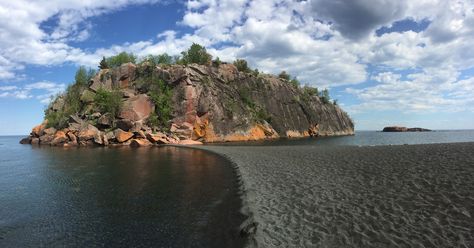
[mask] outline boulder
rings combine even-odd
[[[32,129],[32,133],[31,131],[32,136],[37,137],[39,137],[43,135],[43,132],[46,127],[47,121],[46,121],[41,124],[36,126]]]
[[[121,143],[125,142],[133,137],[133,133],[124,131],[121,129],[117,129],[114,131],[114,135],[117,141]]]
[[[137,121],[145,119],[149,117],[154,110],[154,104],[146,94],[142,94],[135,96],[128,99],[123,103],[122,109],[118,116],[122,119],[128,119],[132,121]]]
[[[54,138],[54,135],[52,134],[46,134],[42,135],[39,139],[39,143],[42,145],[46,145],[51,143]]]
[[[69,132],[68,131],[67,135],[70,141],[74,143],[77,143],[77,137],[73,134],[75,133]]]
[[[94,102],[95,94],[93,91],[87,89],[85,90],[81,93],[80,100],[81,101],[84,103],[92,103]]]
[[[129,119],[120,119],[116,121],[116,126],[121,129],[125,131],[129,131],[130,129],[134,127],[134,123]]]
[[[122,97],[125,98],[131,98],[135,96],[136,96],[135,91],[132,89],[123,89],[121,91],[122,93]]]
[[[130,143],[131,148],[132,147],[136,147],[151,146],[152,144],[151,142],[146,139],[132,139]]]
[[[184,140],[181,140],[177,143],[180,145],[200,145],[204,144],[202,142],[188,139]]]
[[[65,132],[61,131],[57,131],[54,136],[54,138],[51,142],[51,145],[56,146],[64,144],[65,142],[69,140]]]
[[[106,146],[110,145],[109,144],[108,138],[106,137],[108,137],[107,134],[103,133],[102,136],[103,145]]]
[[[110,91],[112,90],[112,82],[111,78],[109,74],[109,69],[101,69],[91,81],[91,85],[89,87],[92,91],[97,92],[97,90],[102,88],[103,89]]]
[[[102,131],[101,133],[100,131],[95,134],[93,139],[95,144],[102,145],[104,144],[103,137]]]
[[[146,135],[145,134],[143,131],[140,130],[135,132],[134,131],[135,137],[143,139],[146,139]]]
[[[133,63],[126,63],[114,70],[114,72],[115,78],[119,80],[116,82],[116,86],[117,86],[122,89],[127,88],[130,86],[130,82],[134,79],[135,75],[136,67]]]
[[[77,136],[80,143],[83,141],[88,141],[94,139],[95,136],[99,131],[95,126],[88,124],[86,128],[82,128],[79,132]]]
[[[51,127],[43,130],[44,134],[50,135],[54,135],[55,134],[57,130],[55,128]]]
[[[39,145],[40,141],[40,139],[35,137],[36,138],[32,138],[31,140],[31,144],[34,145]]]
[[[110,142],[110,141],[115,139],[115,135],[114,132],[110,131],[105,134],[105,138]]]
[[[22,139],[21,139],[19,143],[22,144],[30,144],[32,140],[33,139],[29,136],[24,138]]]
[[[147,132],[146,137],[150,142],[160,144],[168,144],[171,142],[166,138],[168,137],[164,134],[160,132],[154,134],[152,133],[148,133]]]
[[[108,128],[108,127],[112,126],[113,122],[113,118],[112,118],[111,114],[105,114],[101,116],[100,117],[97,122],[98,125],[104,128]]]

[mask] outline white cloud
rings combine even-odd
[[[54,65],[66,62],[95,66],[102,56],[109,56],[122,51],[132,52],[140,56],[163,53],[177,55],[195,42],[207,46],[209,52],[223,60],[231,61],[237,58],[247,59],[250,65],[266,72],[277,73],[284,69],[304,82],[321,87],[332,87],[366,82],[373,67],[378,71],[385,71],[371,77],[375,85],[364,88],[351,86],[346,91],[357,96],[361,103],[354,106],[346,106],[355,111],[366,111],[371,108],[384,109],[398,109],[402,111],[457,111],[467,105],[472,106],[472,78],[459,80],[460,73],[474,67],[474,16],[472,0],[456,1],[435,0],[401,1],[377,0],[337,1],[315,0],[302,1],[276,0],[235,1],[229,0],[195,0],[187,2],[185,12],[179,24],[194,29],[189,33],[182,33],[178,30],[167,30],[148,40],[115,45],[90,51],[71,46],[70,42],[86,40],[92,28],[87,18],[118,10],[128,5],[158,2],[153,0],[87,1],[74,0],[64,1],[38,1],[32,3],[22,0],[0,3],[0,80],[15,77],[15,72],[21,70],[25,64]],[[429,20],[428,28],[419,32],[411,31],[387,33],[377,36],[375,31],[383,26],[390,27],[397,21],[406,19],[416,21]],[[40,29],[40,23],[56,18],[50,32]]]
[[[42,103],[46,104],[50,102],[51,97],[59,93],[64,91],[65,87],[65,84],[57,83],[46,81],[41,81],[21,86],[10,85],[6,86],[0,86],[0,98],[28,99],[33,98],[33,97],[37,99]]]

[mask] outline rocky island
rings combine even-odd
[[[174,59],[168,55],[150,56],[136,64],[134,55],[124,53],[102,60],[98,71],[86,71],[82,66],[76,74],[76,79],[63,94],[56,96],[45,111],[45,121],[33,128],[31,134],[20,142],[24,144],[35,144],[59,146],[116,145],[146,146],[156,144],[197,144],[209,142],[243,141],[292,137],[347,135],[354,135],[354,125],[348,114],[339,107],[336,102],[330,102],[327,96],[321,95],[316,88],[300,86],[296,78],[292,79],[284,72],[277,76],[249,69],[245,60],[238,60],[233,63],[221,62],[218,58],[213,61],[204,47],[194,44],[189,50],[182,53],[183,57]]]
[[[433,130],[418,127],[410,128],[399,126],[387,126],[389,127],[384,127],[382,131],[385,132],[428,132]]]

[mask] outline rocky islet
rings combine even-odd
[[[233,64],[205,65],[192,64],[186,65],[152,65],[145,62],[140,64],[126,63],[111,69],[101,69],[91,79],[87,87],[80,94],[81,111],[70,116],[66,127],[58,130],[49,126],[47,120],[32,129],[31,135],[20,141],[24,144],[35,144],[59,146],[118,145],[147,146],[161,144],[197,144],[213,142],[241,141],[295,137],[350,135],[354,133],[354,125],[349,116],[337,105],[330,103],[323,103],[317,95],[309,95],[303,88],[290,84],[286,79],[268,74],[239,71]],[[143,71],[163,82],[171,89],[170,105],[172,118],[160,128],[152,127],[148,121],[154,113],[161,115],[156,110],[156,105],[151,99],[147,81],[151,77],[145,77]],[[99,90],[120,91],[122,105],[119,112],[114,115],[107,112],[101,112],[94,107],[94,98]],[[62,96],[58,96],[46,111],[60,111],[66,104]]]

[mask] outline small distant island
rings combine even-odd
[[[382,132],[429,132],[433,130],[417,127],[409,128],[401,126],[388,126],[383,128]]]
[[[64,93],[57,95],[46,109],[44,122],[34,128],[29,136],[21,141],[22,144],[35,144],[59,146],[114,145],[146,146],[160,144],[199,144],[209,142],[241,141],[295,137],[346,135],[354,135],[354,125],[349,115],[339,107],[336,100],[331,100],[327,89],[319,91],[318,88],[300,85],[299,81],[284,71],[277,75],[266,74],[250,68],[245,60],[239,59],[230,64],[214,58],[200,44],[194,44],[186,51],[182,52],[182,56],[153,55],[137,60],[135,55],[123,52],[115,56],[101,59],[98,71],[80,67],[75,76],[75,82],[68,87]]]

